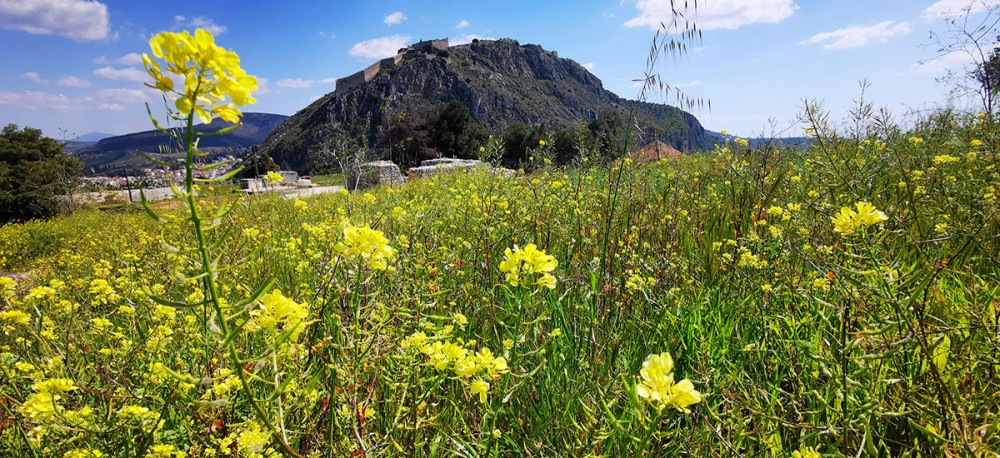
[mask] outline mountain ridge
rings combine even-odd
[[[166,135],[156,129],[109,137],[91,143],[77,143],[72,149],[74,154],[84,161],[88,167],[104,166],[136,156],[137,151],[150,154],[159,153],[162,147],[177,148],[174,141]],[[203,150],[222,149],[246,149],[260,144],[275,127],[285,120],[289,116],[269,113],[245,112],[241,120],[241,125],[225,135],[200,137],[199,148]],[[199,124],[193,127],[199,132],[213,132],[232,125],[217,117],[210,124]]]
[[[603,88],[601,81],[580,64],[534,44],[523,45],[512,39],[476,40],[468,44],[439,48],[418,43],[402,50],[395,61],[390,58],[382,60],[383,68],[377,69],[376,64],[341,81],[364,74],[365,82],[347,90],[328,93],[293,115],[275,129],[260,147],[284,168],[307,172],[311,167],[309,152],[327,147],[332,138],[342,134],[361,135],[368,145],[373,145],[377,156],[386,156],[378,145],[379,134],[397,114],[415,111],[422,107],[441,104],[456,100],[465,105],[474,120],[495,133],[517,123],[543,126],[549,129],[561,129],[596,119],[602,113],[612,111],[633,113],[651,127],[647,140],[652,140],[654,130],[661,140],[682,151],[692,151],[710,145],[704,129],[693,115],[671,106],[626,100]]]

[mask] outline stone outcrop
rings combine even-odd
[[[506,168],[496,167],[478,160],[472,160],[449,158],[439,158],[441,159],[424,160],[419,167],[412,167],[407,170],[407,176],[409,180],[423,178],[438,174],[460,171],[469,171],[479,168],[493,172],[502,177],[508,178],[514,175],[514,171]]]
[[[481,165],[481,161],[475,160],[465,160],[461,159],[441,158],[443,159],[424,160],[419,167],[412,167],[407,170],[407,175],[409,179],[417,178],[421,178],[444,172],[449,172],[459,170],[471,170]]]
[[[350,191],[366,189],[381,184],[392,186],[403,183],[405,180],[400,171],[398,165],[388,161],[376,161],[361,164],[356,170],[352,170],[345,174],[345,186]]]

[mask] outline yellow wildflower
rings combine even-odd
[[[538,250],[535,244],[528,244],[522,250],[515,245],[514,249],[505,249],[505,258],[500,265],[500,271],[506,273],[506,280],[513,286],[525,286],[533,283],[539,286],[551,289],[555,288],[556,278],[550,274],[558,264],[554,257],[548,254],[543,250]],[[533,282],[524,278],[526,275],[540,274],[540,278]]]
[[[813,447],[803,447],[798,450],[793,452],[792,453],[792,458],[820,458],[823,456]]]
[[[231,50],[226,50],[216,45],[212,34],[199,28],[193,35],[186,31],[176,33],[162,32],[152,37],[149,42],[153,56],[164,61],[167,73],[173,74],[183,79],[183,91],[175,90],[173,80],[161,70],[160,63],[146,53],[142,57],[144,67],[155,83],[146,85],[168,95],[175,94],[174,104],[180,117],[188,117],[193,111],[206,125],[216,116],[235,124],[243,113],[235,107],[255,103],[255,99],[250,94],[259,87],[256,78],[247,74],[240,66],[239,56]]]
[[[487,395],[490,388],[490,384],[481,379],[477,379],[472,381],[470,385],[470,393],[474,395],[478,394],[481,403],[486,403],[487,399]]]
[[[395,257],[396,250],[390,246],[388,240],[381,231],[366,227],[348,226],[344,228],[344,240],[333,247],[341,256],[351,258],[363,260],[369,268],[385,271],[388,267],[388,262]]]
[[[701,401],[701,394],[695,390],[691,381],[686,378],[675,384],[673,372],[673,360],[669,353],[664,352],[658,355],[649,355],[644,362],[640,371],[641,379],[636,388],[638,396],[647,399],[652,403],[656,404],[657,408],[673,407],[687,414],[691,411],[686,407]]]
[[[282,325],[285,331],[292,330],[291,340],[296,340],[301,330],[300,324],[307,317],[309,310],[307,304],[300,304],[284,296],[280,289],[276,289],[269,293],[264,295],[258,300],[259,308],[250,312],[251,320],[246,326],[247,330],[252,331],[263,329],[274,329]]]

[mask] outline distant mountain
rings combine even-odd
[[[75,154],[84,161],[88,168],[107,168],[125,161],[131,167],[142,163],[144,159],[136,154],[137,151],[152,154],[166,150],[168,158],[171,152],[178,153],[182,147],[166,135],[155,130],[109,137],[77,149]],[[288,118],[284,115],[261,113],[244,113],[241,125],[225,135],[200,137],[199,149],[210,151],[215,150],[243,150],[260,144],[271,132],[274,128]],[[209,124],[196,125],[195,130],[199,132],[214,132],[230,125],[217,117]]]
[[[603,88],[601,81],[580,64],[534,44],[521,45],[513,39],[495,40],[475,40],[469,44],[448,47],[447,40],[420,42],[353,75],[338,80],[337,90],[322,97],[278,126],[260,147],[284,168],[307,173],[311,167],[309,152],[342,135],[362,135],[378,156],[388,156],[378,149],[378,136],[381,130],[400,115],[455,101],[462,102],[476,122],[497,133],[516,123],[539,125],[551,130],[566,128],[581,122],[589,122],[606,112],[634,114],[646,129],[647,141],[655,137],[686,153],[711,146],[700,123],[693,115],[671,106],[626,100]]]
[[[115,134],[104,133],[98,132],[92,132],[78,136],[70,141],[77,142],[97,142],[106,138],[115,136]]]
[[[753,138],[727,133],[730,139],[737,137],[747,139],[753,146],[763,145],[769,143],[789,147],[806,148],[809,144],[809,137],[757,137]],[[708,130],[704,131],[709,138],[711,143],[721,145],[725,143],[725,137],[719,132]]]

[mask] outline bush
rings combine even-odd
[[[20,129],[15,124],[9,124],[0,131],[0,224],[11,222],[50,217],[68,208],[68,200],[62,196],[71,192],[77,185],[83,166],[79,159],[67,156],[62,145],[50,138],[43,137],[40,130],[28,127]]]

